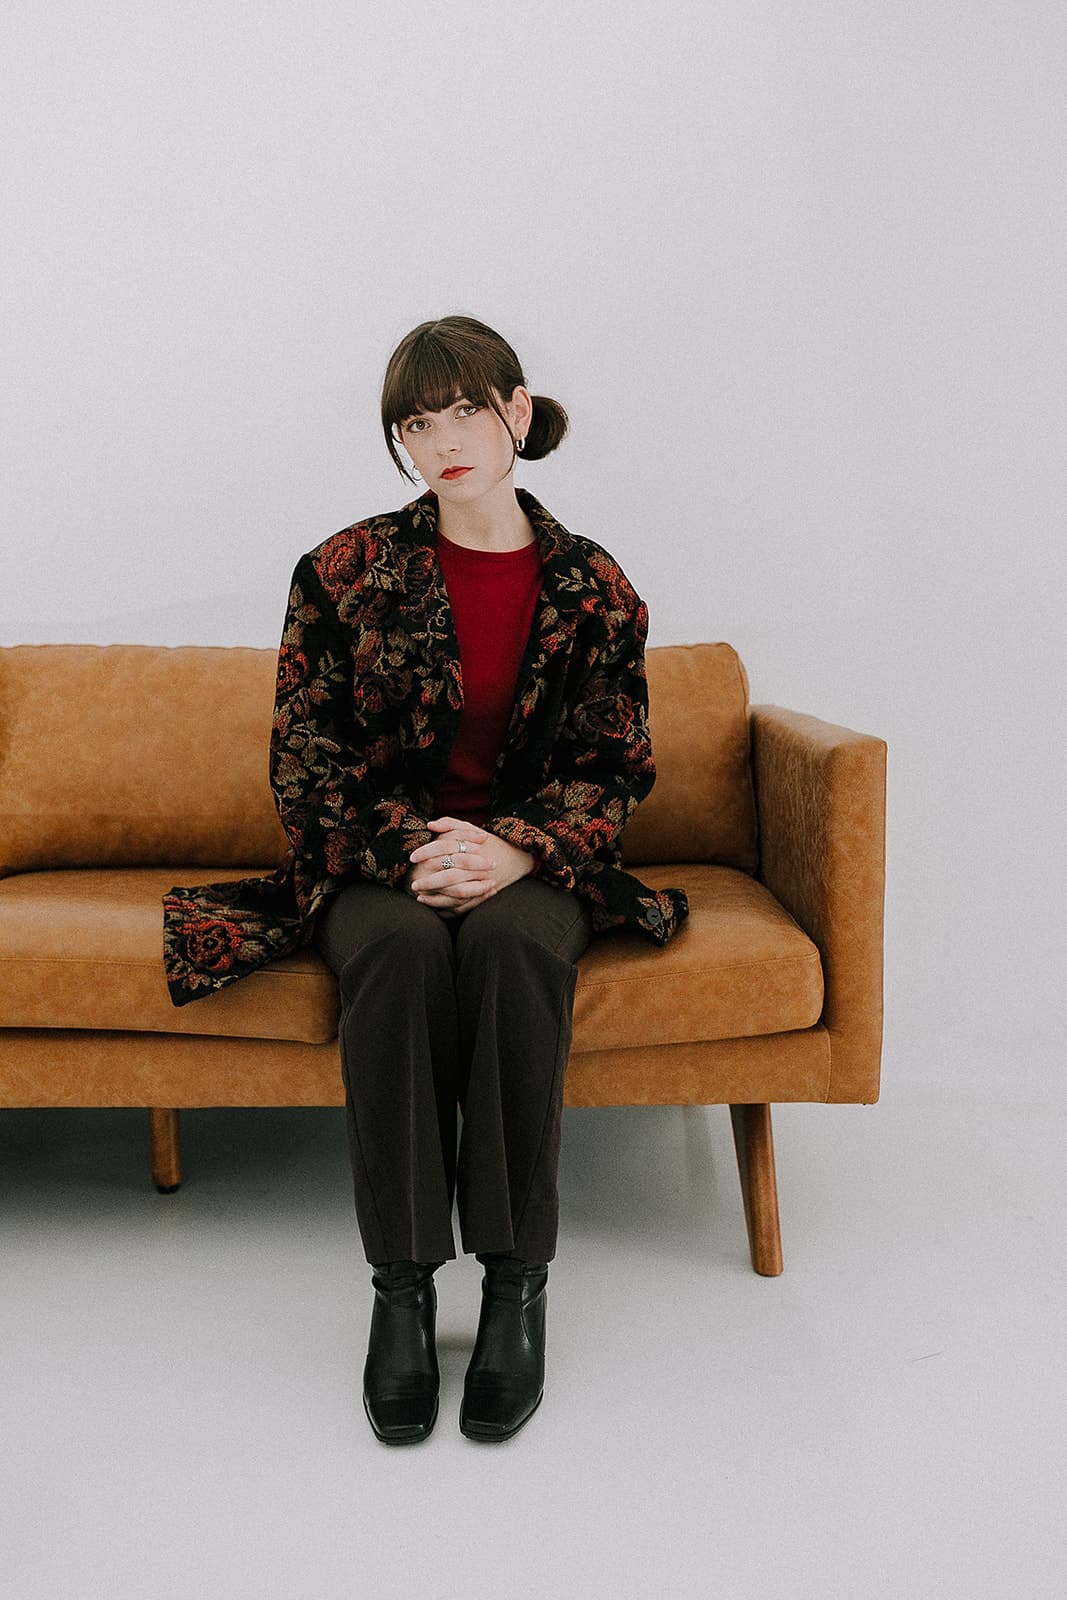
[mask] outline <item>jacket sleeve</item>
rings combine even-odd
[[[408,852],[433,837],[407,795],[386,776],[389,740],[375,740],[357,727],[353,706],[352,639],[318,577],[311,555],[303,556],[294,571],[279,654],[275,703],[270,744],[270,781],[278,813],[297,860],[297,899],[309,897],[324,879],[366,878],[395,886],[409,868]]]
[[[616,568],[611,608],[598,615],[593,645],[587,648],[587,665],[550,758],[545,783],[530,800],[487,822],[487,829],[536,857],[535,874],[569,889],[590,866],[614,860],[616,843],[633,812],[654,786],[655,770],[648,725],[648,699],[644,654],[648,623],[648,610]]]

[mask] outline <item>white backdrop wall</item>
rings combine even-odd
[[[3,549],[0,642],[111,641],[276,645],[294,560],[336,528],[414,497],[387,457],[376,409],[387,354],[415,322],[460,310],[493,324],[516,346],[531,388],[562,400],[573,430],[557,454],[517,475],[564,523],[608,545],[651,606],[651,644],[727,638],[745,659],[753,695],[884,736],[890,744],[885,1091],[953,1076],[981,1092],[1039,1088],[1062,1037],[1062,549],[1064,501],[1065,21],[1062,5],[986,0],[924,6],[899,0],[723,0],[715,6],[588,3],[505,7],[483,0],[388,8],[333,0],[184,0],[154,8],[124,0],[7,0],[2,12]]]

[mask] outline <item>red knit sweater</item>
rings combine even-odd
[[[462,670],[464,702],[459,732],[437,800],[437,815],[452,816],[482,826],[486,820],[490,783],[513,709],[518,672],[533,622],[542,579],[540,550],[536,539],[521,549],[505,552],[485,552],[458,545],[437,533],[437,549],[454,618]]]

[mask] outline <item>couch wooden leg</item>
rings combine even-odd
[[[771,1276],[780,1274],[783,1268],[770,1104],[731,1104],[730,1111],[753,1268],[758,1274]]]
[[[152,1178],[157,1190],[162,1193],[170,1193],[178,1188],[182,1179],[179,1134],[179,1112],[174,1109],[151,1107],[149,1111],[151,1139]]]

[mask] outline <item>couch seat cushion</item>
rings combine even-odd
[[[582,958],[574,1014],[573,1051],[688,1043],[769,1034],[810,1027],[820,1019],[823,999],[822,967],[818,948],[760,882],[739,869],[702,863],[642,866],[640,878],[651,887],[681,886],[687,891],[691,915],[665,947],[656,947],[635,932],[609,933],[595,939]]]
[[[0,880],[0,1026],[158,1032],[325,1042],[336,1036],[339,1008],[336,979],[311,948],[274,962],[232,985],[178,1009],[171,1004],[162,967],[162,895],[173,885],[205,882],[203,868],[73,869],[24,873]],[[642,868],[642,879],[652,887],[683,886],[690,897],[690,916],[667,946],[658,948],[630,930],[598,936],[581,959],[574,1018],[574,1051],[637,1047],[758,1035],[807,1028],[819,1020],[824,995],[819,950],[762,885],[740,869],[697,863]],[[226,869],[214,881],[258,875],[263,866]]]
[[[339,1008],[336,980],[316,951],[306,949],[276,961],[223,990],[179,1008],[171,1003],[162,964],[163,895],[172,887],[262,875],[272,868],[263,865],[211,871],[200,867],[72,869],[24,873],[0,880],[0,1026],[128,1030],[324,1042],[336,1036]]]

